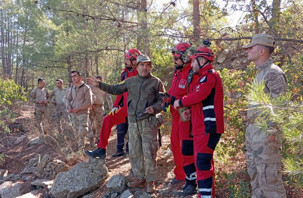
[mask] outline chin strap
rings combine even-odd
[[[201,69],[207,64],[211,61],[207,60],[201,67],[200,62],[201,61],[197,61],[199,66],[199,69]]]

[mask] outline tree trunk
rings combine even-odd
[[[260,25],[258,19],[259,14],[258,11],[256,3],[256,0],[251,0],[252,10],[253,14],[252,12],[254,22],[255,24],[255,26],[254,31],[255,29],[255,34],[258,34],[260,30]]]
[[[67,60],[67,64],[68,66],[67,71],[68,69],[68,73],[69,85],[72,81],[71,76],[72,67],[71,60],[71,56],[68,56],[66,60]]]
[[[95,59],[96,73],[97,77],[99,74],[99,65],[98,61],[99,63],[98,55],[95,55]]]
[[[19,59],[18,61],[19,57],[19,53],[18,51],[19,43],[19,31],[17,28],[16,43],[16,61],[15,76],[15,81],[16,85],[18,82],[18,77],[19,63]]]
[[[138,29],[137,44],[137,48],[141,50],[143,54],[145,54],[149,56],[151,55],[150,50],[149,37],[147,19],[147,0],[139,0],[138,11],[137,9],[138,23]]]
[[[273,30],[274,30],[274,34],[279,34],[278,33],[279,27],[280,9],[281,5],[281,0],[273,0],[272,5],[272,17],[270,21],[272,31]],[[276,36],[278,35],[274,35]]]
[[[200,37],[200,31],[201,33],[200,24],[200,19],[199,4],[199,0],[193,0],[193,17],[194,33],[194,42],[197,43],[199,41]]]
[[[2,64],[3,74],[3,78],[6,78],[7,70],[6,60],[5,53],[5,33],[4,28],[5,30],[4,23],[4,16],[3,11],[4,13],[3,9],[0,9],[1,13],[1,41],[1,56]]]

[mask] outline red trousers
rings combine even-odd
[[[100,133],[98,145],[99,148],[106,149],[111,132],[112,127],[121,123],[125,123],[126,121],[126,119],[125,119],[128,115],[127,111],[127,107],[122,107],[113,115],[108,115],[104,117],[102,127]]]
[[[193,149],[193,138],[191,134],[191,125],[190,121],[186,122],[181,121],[180,118],[179,112],[172,107],[170,109],[172,117],[172,122],[171,143],[171,149],[173,154],[174,160],[176,166],[174,170],[175,178],[179,180],[184,180],[184,179],[189,177],[191,175],[187,175],[187,172],[186,167],[191,166],[189,165],[194,164]]]
[[[196,161],[196,170],[197,180],[199,191],[199,197],[204,196],[211,197],[215,198],[215,189],[214,180],[215,176],[214,171],[214,167],[213,154],[217,144],[218,144],[221,134],[205,134],[205,132],[200,131],[202,132],[195,133],[194,138],[194,154]]]

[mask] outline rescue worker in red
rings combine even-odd
[[[188,76],[191,70],[191,62],[189,57],[186,52],[191,46],[188,42],[181,42],[174,47],[172,51],[173,59],[175,65],[175,69],[172,83],[171,87],[168,92],[171,104],[170,106],[170,110],[172,117],[171,147],[171,149],[173,154],[174,160],[176,166],[174,170],[175,177],[171,183],[176,184],[182,181],[186,180],[186,185],[183,187],[187,189],[188,183],[195,183],[196,178],[195,174],[195,168],[193,154],[193,137],[191,133],[191,125],[190,121],[181,121],[179,111],[173,107],[173,100],[178,99],[187,94],[188,88],[188,81],[187,83]]]
[[[208,198],[215,197],[214,180],[215,177],[214,172],[214,166],[213,153],[219,141],[221,135],[224,131],[223,102],[223,90],[222,81],[218,73],[214,69],[211,63],[213,63],[214,55],[211,49],[209,47],[211,42],[205,41],[202,43],[206,46],[199,46],[191,57],[192,63],[192,68],[194,73],[192,81],[189,86],[189,90],[188,94],[179,99],[174,102],[174,108],[185,107],[191,107],[180,115],[185,119],[191,118],[192,128],[194,139],[194,156],[196,168],[197,182],[198,183],[199,197]],[[192,186],[192,188],[196,188],[196,186]]]
[[[123,150],[125,136],[128,130],[128,124],[127,119],[128,115],[127,110],[127,102],[128,92],[117,96],[114,102],[114,106],[111,112],[106,116],[104,118],[101,130],[98,144],[98,148],[92,151],[87,150],[85,151],[86,155],[90,156],[94,158],[98,157],[105,160],[106,154],[106,148],[108,144],[108,140],[110,136],[112,127],[117,124],[117,152],[112,157],[117,157],[125,155],[124,148]],[[142,53],[136,49],[131,49],[125,52],[125,68],[121,75],[121,82],[133,76],[137,76],[136,63],[136,58]],[[126,152],[128,152],[128,148],[126,148]]]

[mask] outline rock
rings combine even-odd
[[[109,191],[110,193],[119,192],[117,193],[122,193],[124,190],[126,186],[126,184],[125,177],[121,175],[114,175],[116,176],[111,177],[107,183],[106,182],[106,187]]]
[[[8,183],[4,182],[0,187],[0,197],[3,198],[8,198],[17,197],[21,195],[32,191],[33,189],[30,184],[30,183],[17,182],[15,183]],[[2,187],[5,186],[7,187]]]
[[[43,192],[40,191],[42,190],[35,190],[30,192],[17,197],[15,198],[32,198],[43,197]]]
[[[36,156],[35,154],[35,157],[29,160],[29,161],[26,165],[22,172],[20,173],[23,174],[32,173],[34,172],[39,160],[40,156],[38,153]]]
[[[0,169],[0,180],[1,180],[8,175],[8,170],[2,169]]]
[[[29,141],[29,145],[31,146],[39,144],[42,144],[43,143],[43,139],[42,141],[39,137],[35,138],[34,138]]]
[[[133,198],[133,194],[129,191],[131,190],[127,190],[125,191],[121,194],[120,198]]]
[[[81,162],[66,172],[62,172],[57,175],[53,185],[50,192],[55,198],[71,198],[78,197],[99,187],[109,174],[107,174],[108,170],[104,164],[104,160],[89,158],[89,162]]]
[[[14,144],[18,144],[27,138],[25,135],[21,135],[21,136],[17,138],[14,142]]]
[[[101,198],[110,198],[111,194],[110,192],[105,192],[107,193],[103,194]]]
[[[229,50],[228,49],[224,49],[219,55],[217,59],[217,61],[219,64],[223,63],[226,59],[229,52]]]
[[[41,158],[40,154],[39,157],[38,163],[35,169],[34,173],[37,177],[41,178],[42,176],[43,170],[44,172],[44,167],[47,165],[50,160],[51,160],[49,155],[47,154],[45,155]]]
[[[119,196],[119,193],[115,192],[116,193],[112,193],[110,197],[113,198],[115,198]]]
[[[149,194],[145,192],[144,191],[142,195],[138,190],[135,194],[135,197],[142,198],[149,198],[153,197]]]
[[[50,189],[54,182],[54,180],[41,179],[37,179],[33,181],[32,180],[31,185],[36,186],[36,189],[40,189],[38,188],[41,187],[45,188]]]
[[[231,67],[235,69],[239,69],[240,68],[244,66],[242,65],[240,60],[236,59],[231,63]]]

